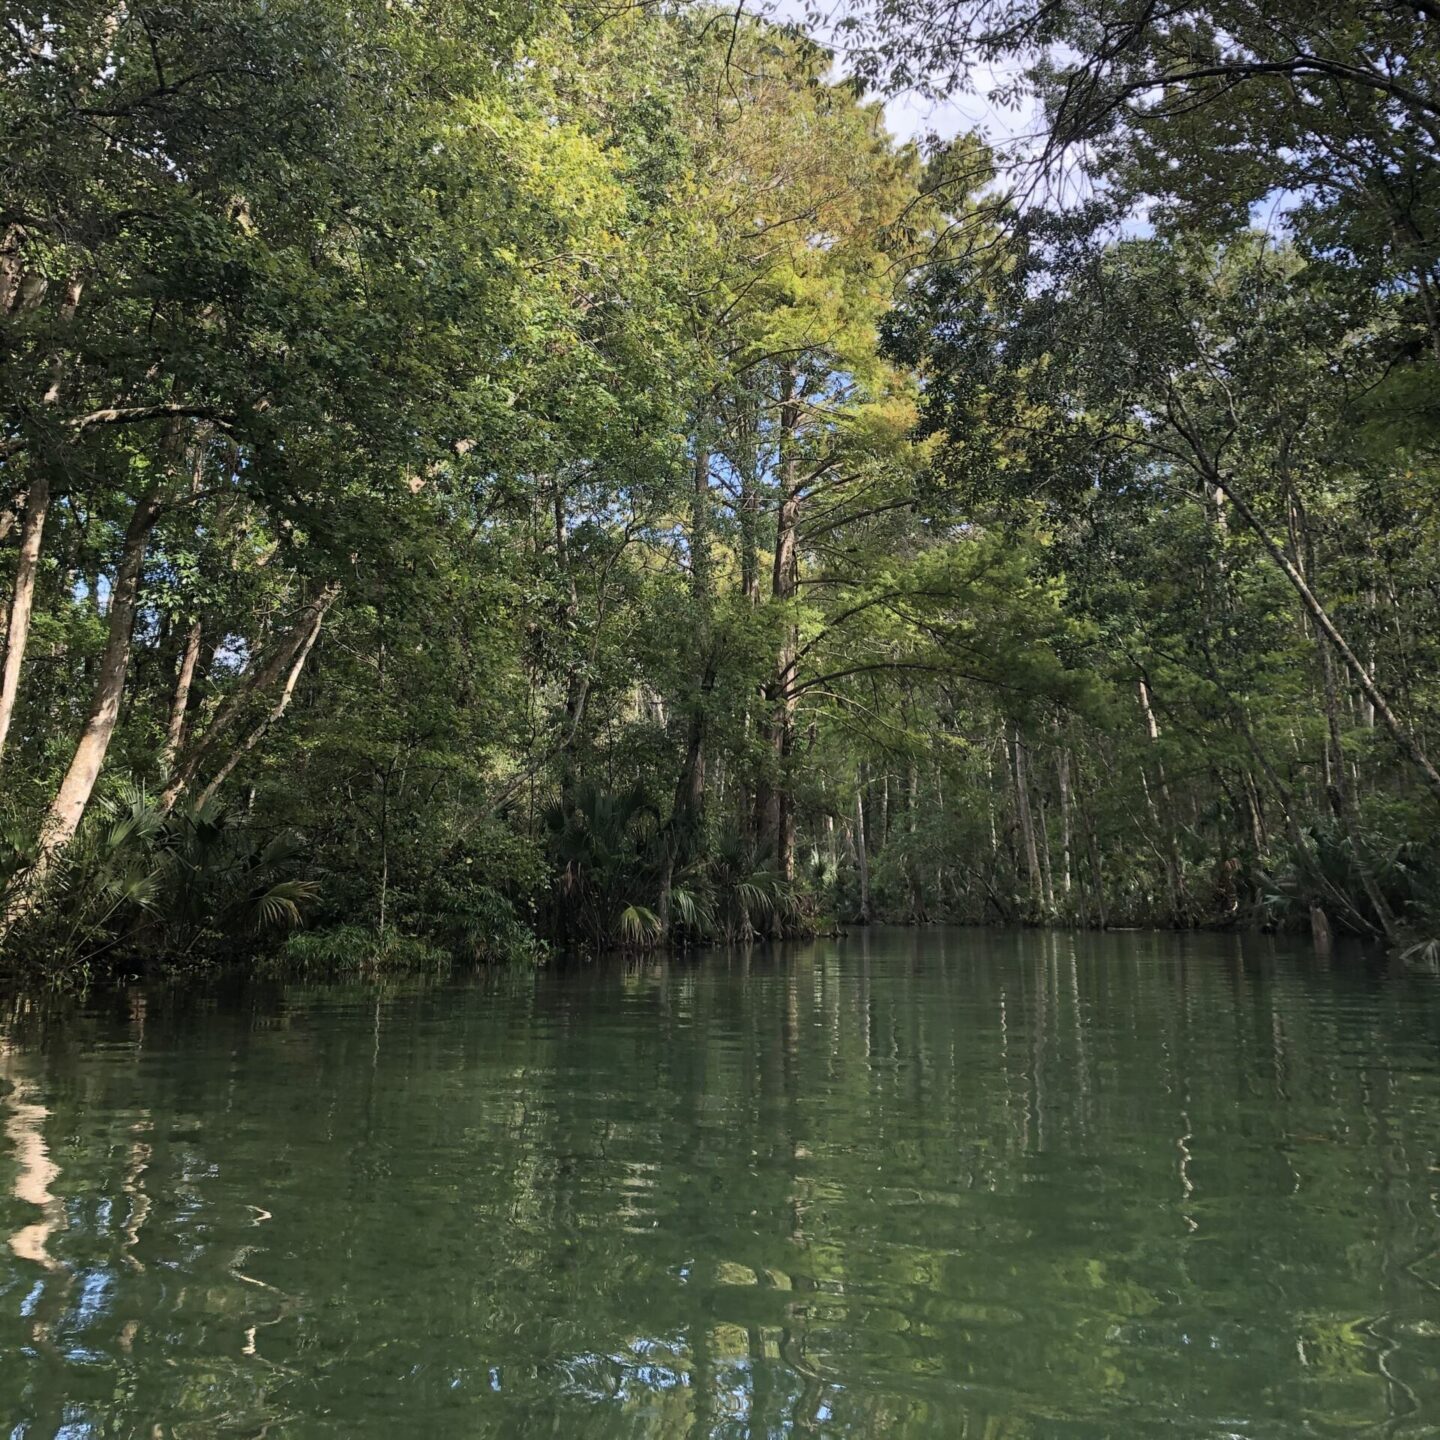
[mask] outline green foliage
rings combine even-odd
[[[10,138],[0,230],[0,562],[13,712],[0,754],[7,799],[5,954],[96,966],[280,953],[316,971],[540,959],[549,946],[634,949],[801,934],[834,921],[1303,925],[1318,905],[1338,930],[1402,943],[1434,933],[1433,764],[1440,737],[1440,528],[1433,132],[1390,122],[1433,112],[1436,71],[1414,28],[1383,8],[1342,7],[1334,30],[1288,17],[1320,67],[1272,71],[1274,32],[1248,0],[1203,8],[977,5],[958,62],[1006,60],[1048,105],[1050,161],[1085,140],[1086,203],[1037,206],[977,136],[920,154],[797,29],[710,12],[319,3],[20,9],[0,37],[0,117]],[[851,16],[872,74],[935,59],[957,36],[928,0],[883,0]],[[1251,231],[1255,203],[1286,195],[1284,235]],[[1405,59],[1388,81],[1371,44]],[[1342,75],[1335,35],[1362,48]]]
[[[326,931],[297,933],[289,937],[282,948],[263,962],[262,968],[281,975],[320,979],[371,978],[388,973],[445,973],[452,964],[451,954],[420,939],[391,931],[381,935],[362,926],[344,925]]]
[[[32,965],[51,970],[73,966],[132,965],[143,956],[167,965],[191,965],[244,955],[302,925],[317,895],[317,882],[299,873],[309,860],[301,837],[293,832],[261,833],[242,815],[213,802],[164,814],[142,785],[124,781],[117,785],[96,804],[90,824],[51,877],[38,905],[15,922],[15,947]],[[0,858],[7,879],[21,872],[28,855],[11,833]]]

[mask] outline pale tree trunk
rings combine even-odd
[[[1269,850],[1269,839],[1260,794],[1251,770],[1247,767],[1242,772],[1242,776],[1251,832],[1251,837],[1257,861]]]
[[[1083,794],[1077,793],[1077,804],[1085,838],[1089,870],[1094,894],[1097,926],[1102,931],[1108,928],[1108,916],[1099,846],[1090,810]],[[1077,782],[1083,782],[1083,769],[1077,768]]]
[[[1346,769],[1340,713],[1340,699],[1331,644],[1312,615],[1302,609],[1301,628],[1315,642],[1326,721],[1326,735],[1323,751],[1324,798],[1349,846],[1356,875],[1374,913],[1380,935],[1393,941],[1397,923],[1367,861],[1354,821],[1355,811]],[[1286,555],[1297,576],[1308,585],[1308,574],[1315,571],[1313,539],[1304,506],[1293,496],[1289,504],[1290,546]],[[1348,910],[1362,926],[1368,924],[1347,893],[1340,908]],[[1365,669],[1373,684],[1374,668],[1370,664]]]
[[[1026,747],[1017,725],[1012,728],[1013,748],[1013,775],[1017,818],[1020,828],[1026,863],[1029,890],[1032,904],[1041,901],[1041,883],[1039,859],[1029,793],[1028,771]]]
[[[111,591],[106,639],[87,718],[72,759],[40,828],[37,862],[22,882],[7,914],[7,923],[32,907],[50,870],[78,830],[100,774],[118,719],[131,656],[132,640],[148,543],[165,504],[162,483],[136,501],[126,531]],[[178,420],[174,423],[162,449],[172,462],[182,443]]]
[[[923,923],[925,916],[923,887],[916,856],[915,838],[917,834],[919,793],[919,778],[917,766],[912,760],[907,767],[906,782],[906,833],[905,864],[910,897],[911,918],[916,924]]]
[[[771,702],[770,739],[776,775],[766,791],[763,820],[766,838],[773,844],[782,875],[787,881],[794,878],[795,826],[789,772],[794,746],[794,685],[797,661],[798,633],[795,625],[786,621],[768,696]],[[786,376],[781,394],[780,415],[780,501],[776,518],[776,536],[772,571],[771,598],[779,604],[788,603],[798,591],[798,550],[799,488],[796,446],[800,409],[795,393],[796,381],[793,372]]]
[[[937,815],[943,819],[946,815],[946,811],[942,768],[937,764],[935,768],[935,783]],[[944,888],[944,867],[937,853],[935,869],[936,906],[943,910],[945,905]]]
[[[51,374],[50,383],[43,397],[43,403],[47,406],[54,406],[61,398],[67,371],[66,359],[64,350],[57,350],[51,358]],[[58,316],[62,327],[72,324],[77,311],[85,282],[84,276],[72,275],[68,281]]]
[[[710,453],[706,439],[707,421],[703,411],[696,416],[689,537],[691,597],[696,610],[696,647],[699,663],[698,686],[690,699],[686,747],[667,829],[657,910],[662,938],[670,932],[674,868],[683,848],[690,848],[703,825],[706,769],[705,748],[708,708],[716,677],[716,663],[712,645],[711,611],[713,606],[710,528]]]
[[[198,613],[188,626],[180,657],[167,725],[166,738],[161,757],[161,774],[168,777],[181,747],[192,683],[200,652],[202,635],[202,622]],[[202,489],[206,459],[206,443],[209,437],[209,426],[202,426],[197,434],[192,450],[191,479],[191,496],[197,496]]]
[[[671,902],[675,864],[683,849],[692,849],[704,822],[705,756],[705,714],[715,682],[715,665],[708,656],[698,695],[692,705],[688,725],[686,753],[677,782],[671,817],[667,830],[657,909],[661,939],[669,934],[671,922]]]
[[[1375,878],[1364,852],[1354,821],[1354,807],[1347,778],[1340,720],[1338,688],[1331,651],[1325,637],[1316,631],[1314,638],[1320,664],[1327,728],[1325,752],[1326,790],[1332,811],[1349,844],[1357,875],[1376,915],[1382,933],[1387,940],[1395,938],[1396,920]]]
[[[1172,823],[1175,811],[1162,761],[1156,756],[1155,773],[1164,811],[1163,821],[1145,782],[1145,791],[1153,826],[1165,845],[1165,866],[1172,921],[1179,928],[1187,923],[1187,896],[1182,865]],[[1158,745],[1160,732],[1152,705],[1150,687],[1143,675],[1138,682],[1138,693],[1145,721],[1147,737],[1152,749]]]
[[[1415,736],[1394,711],[1304,578],[1283,548],[1270,534],[1231,481],[1217,479],[1216,484],[1223,489],[1237,511],[1290,582],[1306,611],[1329,642],[1401,752],[1413,765],[1433,797],[1440,803],[1440,775]]]
[[[50,492],[48,478],[42,473],[32,482],[26,507],[7,628],[3,667],[0,671],[0,759],[3,755],[15,708],[33,608],[34,594]]]
[[[203,735],[178,762],[160,798],[160,808],[164,814],[169,812],[203,767],[215,757],[222,743],[238,724],[248,703],[253,697],[266,691],[283,675],[290,673],[298,655],[313,645],[321,621],[340,591],[338,583],[332,582],[323,588],[301,611],[294,624],[240,680],[219,707]]]
[[[199,795],[196,808],[204,807],[214,796],[245,755],[249,754],[283,716],[288,708],[302,672],[321,631],[329,604],[314,609],[309,629],[298,649],[283,686],[270,710],[231,753]]]
[[[20,518],[27,504],[27,492],[20,490],[0,509],[0,545],[6,542],[11,532],[20,522]]]
[[[760,603],[759,535],[760,495],[757,475],[756,440],[759,419],[752,416],[747,405],[736,416],[734,428],[739,456],[737,463],[739,474],[739,511],[741,587],[744,598],[754,606]]]
[[[551,489],[550,501],[552,530],[557,567],[564,579],[567,594],[564,612],[565,627],[573,632],[578,630],[580,607],[578,589],[570,564],[567,533],[567,512],[565,492],[561,480],[555,476]],[[589,680],[588,668],[572,662],[567,675],[563,735],[577,738],[588,700]],[[562,752],[560,787],[562,808],[568,813],[572,807],[572,798],[578,779],[572,747],[567,743]]]
[[[27,645],[45,524],[51,496],[50,482],[43,461],[29,488],[14,587],[5,634],[6,640],[3,668],[0,672],[0,759],[12,722]],[[50,380],[41,400],[44,407],[55,407],[62,394],[66,373],[65,351],[58,349],[50,356]],[[83,276],[71,275],[58,314],[62,328],[73,323],[85,285]]]
[[[713,655],[707,654],[700,680],[697,698],[692,706],[687,729],[686,751],[677,785],[672,812],[677,826],[693,829],[703,824],[706,768],[705,753],[705,727],[706,710],[716,682],[716,667]]]
[[[1048,914],[1053,914],[1055,909],[1055,900],[1053,882],[1051,848],[1049,834],[1047,802],[1042,795],[1040,805],[1039,848],[1040,852],[1043,899]]]
[[[112,590],[107,637],[87,718],[71,761],[40,828],[37,860],[15,891],[5,917],[6,928],[32,908],[52,867],[75,835],[91,797],[117,723],[130,658],[131,642],[147,544],[162,508],[159,492],[151,492],[136,503],[127,529]]]
[[[995,741],[987,744],[984,754],[985,762],[986,784],[985,788],[986,808],[992,864],[998,864],[999,850],[994,801],[995,797],[993,767],[993,750]],[[1003,750],[1007,746],[1003,728],[997,740]]]
[[[168,719],[165,744],[162,752],[161,771],[167,777],[173,767],[184,737],[184,730],[190,695],[201,647],[202,623],[197,616],[188,628],[179,662]]]
[[[1062,747],[1057,754],[1057,781],[1061,812],[1061,854],[1062,862],[1061,885],[1062,892],[1068,899],[1072,888],[1072,829],[1070,775],[1070,756],[1068,748]]]
[[[855,847],[860,896],[858,922],[863,925],[869,925],[872,919],[870,890],[870,879],[867,834],[864,801],[864,773],[862,769],[856,792]]]
[[[24,262],[22,250],[24,231],[19,225],[11,224],[6,226],[0,241],[0,315],[8,315],[18,307],[24,270]]]
[[[1375,707],[1369,698],[1362,695],[1361,706],[1361,718],[1365,728],[1374,730],[1376,717]],[[1366,672],[1373,684],[1376,671],[1375,658],[1375,644],[1372,637],[1368,646],[1368,657],[1365,663]],[[1375,589],[1372,585],[1367,592],[1367,607],[1373,617],[1378,607]]]
[[[19,524],[28,500],[28,492],[21,490],[13,495],[11,499],[0,507],[0,545],[4,545],[15,528]],[[0,658],[3,658],[9,622],[9,605],[0,606]]]

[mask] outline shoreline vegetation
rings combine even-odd
[[[647,951],[894,923],[1291,931],[1440,963],[1440,19],[1433,4],[1049,4],[859,0],[805,28],[718,9],[252,0],[114,6],[19,10],[0,38],[0,972],[68,979],[254,962],[302,973],[539,961],[549,952]],[[937,96],[984,72],[1025,100],[1035,134],[904,141],[886,131],[882,99],[918,84]]]
[[[559,950],[531,940],[524,949],[478,958],[445,950],[414,936],[391,935],[382,940],[372,928],[340,924],[312,934],[296,933],[252,954],[170,960],[150,954],[129,963],[12,966],[0,973],[0,1002],[25,1009],[48,996],[63,1002],[154,985],[184,989],[257,981],[272,985],[352,983],[367,984],[471,980],[539,969],[612,963],[628,966],[759,956],[823,942],[848,942],[900,932],[920,937],[933,930],[987,937],[1040,933],[1062,940],[1100,939],[1106,936],[1211,937],[1227,935],[1248,946],[1265,942],[1313,952],[1319,963],[1357,964],[1389,974],[1437,972],[1440,959],[1422,947],[1391,951],[1351,935],[1319,943],[1294,931],[1193,926],[1183,931],[1143,926],[1088,927],[1039,922],[1005,925],[928,920],[878,921],[863,927],[833,927],[732,940],[676,937],[643,946],[610,944],[598,950],[579,947]]]

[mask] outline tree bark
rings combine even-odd
[[[858,923],[868,926],[872,920],[868,847],[864,801],[864,774],[863,766],[856,793],[855,845],[859,887],[859,906]]]
[[[1052,860],[1046,801],[1042,794],[1040,801],[1040,822],[1038,834],[1043,899],[1047,915],[1053,915],[1055,911],[1055,900],[1053,883]]]
[[[1261,523],[1244,496],[1230,480],[1217,478],[1216,485],[1225,491],[1234,507],[1290,582],[1311,618],[1330,643],[1401,752],[1413,765],[1436,801],[1440,803],[1440,775],[1414,735],[1393,710],[1302,575],[1281,546]]]
[[[1068,900],[1072,887],[1072,830],[1070,776],[1070,756],[1068,748],[1061,746],[1057,756],[1057,781],[1061,812],[1061,852],[1062,862],[1061,885],[1062,892]]]
[[[0,545],[5,542],[20,520],[27,503],[27,493],[22,489],[0,507]]]
[[[32,482],[26,507],[11,603],[9,609],[3,667],[0,671],[0,759],[2,759],[13,717],[26,650],[44,529],[49,504],[50,490],[48,479],[42,472]]]
[[[29,491],[14,589],[7,627],[4,665],[0,677],[0,759],[11,726],[26,649],[44,528],[51,496],[50,481],[43,461]],[[49,383],[42,397],[42,405],[49,409],[57,404],[63,391],[66,372],[65,351],[57,348],[49,358]],[[62,330],[74,321],[84,287],[84,277],[76,273],[69,278],[58,314]]]
[[[180,657],[167,725],[166,738],[161,759],[161,773],[168,776],[173,767],[184,737],[184,730],[193,680],[201,648],[202,622],[196,617],[188,628]]]
[[[302,672],[320,633],[329,604],[314,608],[308,631],[299,647],[280,693],[269,711],[232,752],[201,792],[196,803],[198,808],[205,806],[214,796],[245,755],[253,750],[287,710]],[[389,777],[387,773],[387,802]]]
[[[690,698],[685,753],[677,783],[666,838],[658,907],[662,938],[669,933],[674,868],[683,851],[691,846],[704,821],[705,747],[708,708],[716,677],[716,660],[712,645],[711,609],[713,604],[710,535],[710,453],[705,437],[706,421],[703,412],[696,418],[689,541],[691,597],[695,608],[700,671],[696,690]]]
[[[92,795],[118,719],[130,657],[132,634],[148,540],[163,508],[159,492],[153,490],[136,502],[128,525],[112,589],[107,637],[87,718],[70,763],[40,828],[37,860],[17,886],[5,914],[5,929],[32,909],[51,870],[76,833]]]
[[[1181,929],[1188,923],[1187,906],[1188,899],[1181,860],[1173,826],[1174,806],[1162,762],[1157,756],[1155,763],[1156,779],[1164,809],[1164,819],[1159,812],[1146,784],[1145,791],[1151,819],[1158,836],[1163,835],[1167,886],[1173,925]],[[1142,676],[1138,682],[1138,693],[1145,721],[1148,741],[1152,748],[1158,745],[1160,732],[1152,704],[1149,682]]]
[[[1022,839],[1032,906],[1041,901],[1040,867],[1029,792],[1027,752],[1017,724],[1012,729],[1013,778],[1015,791],[1016,811]]]
[[[789,771],[794,746],[795,680],[797,661],[798,635],[795,625],[786,618],[767,696],[771,709],[769,724],[774,773],[764,796],[763,831],[766,841],[773,846],[782,875],[788,881],[794,878],[795,828]],[[779,476],[780,490],[770,596],[779,606],[789,603],[798,589],[798,543],[799,491],[795,445],[800,413],[795,394],[795,376],[790,372],[782,383],[779,432]]]
[[[24,266],[23,251],[24,229],[16,224],[8,224],[0,238],[0,315],[8,315],[16,308],[20,297]]]
[[[1320,667],[1327,727],[1325,751],[1326,793],[1334,816],[1349,845],[1357,876],[1375,914],[1382,933],[1387,940],[1394,940],[1397,922],[1370,867],[1354,822],[1355,814],[1346,771],[1339,711],[1339,695],[1331,649],[1323,635],[1317,630],[1314,637]]]
[[[1108,928],[1108,917],[1099,847],[1090,810],[1083,796],[1077,794],[1077,801],[1085,837],[1089,869],[1095,900],[1097,927],[1102,931]]]
[[[301,650],[314,643],[313,634],[318,633],[317,625],[340,592],[339,583],[331,582],[303,607],[294,624],[240,681],[222,703],[202,736],[178,762],[160,798],[160,809],[168,814],[202,768],[214,758],[222,743],[238,723],[247,704],[253,696],[264,692],[290,668]]]
[[[739,510],[741,585],[743,595],[753,606],[760,603],[759,536],[760,502],[754,440],[755,427],[747,410],[743,408],[736,418],[737,446],[740,452],[737,464],[740,485]]]

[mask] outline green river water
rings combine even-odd
[[[884,930],[814,945],[381,986],[226,984],[113,991],[76,1005],[7,1005],[0,1043],[0,1436],[20,1437],[910,1437],[1440,1435],[1440,980],[1260,938]]]

